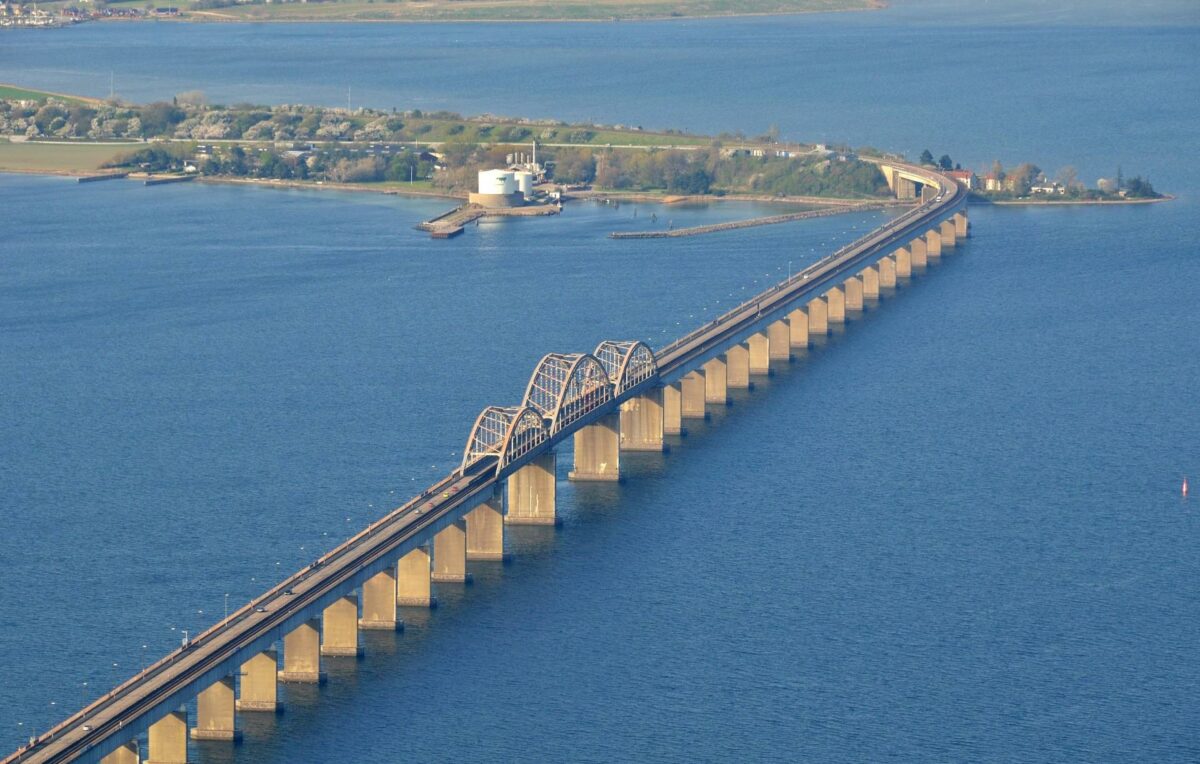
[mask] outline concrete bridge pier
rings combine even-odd
[[[504,548],[504,516],[503,493],[498,487],[491,497],[466,515],[466,557],[468,561],[502,561],[506,559]]]
[[[148,736],[148,756],[146,764],[187,764],[187,747],[188,733],[186,712],[182,710],[170,712],[149,727]]]
[[[879,282],[880,288],[884,288],[895,289],[897,282],[897,268],[896,261],[890,256],[881,259],[878,264]]]
[[[663,388],[663,405],[664,409],[663,420],[663,429],[665,435],[683,435],[682,420],[682,382],[676,382]]]
[[[878,300],[880,293],[880,272],[876,266],[869,266],[861,272],[860,276],[863,286],[863,296],[864,300]]]
[[[277,654],[276,650],[266,650],[255,655],[241,664],[240,696],[234,705],[238,712],[277,712],[281,707],[278,701],[277,678],[278,669]]]
[[[927,253],[928,259],[933,260],[939,259],[942,253],[942,240],[940,231],[936,229],[927,232],[925,236],[927,247]]]
[[[747,346],[743,344],[738,344],[728,349],[724,355],[726,365],[727,381],[727,389],[749,389],[751,385],[750,380],[750,352]]]
[[[911,278],[912,274],[912,255],[910,249],[902,247],[895,251],[896,272],[897,278]]]
[[[324,656],[338,656],[359,657],[364,654],[358,639],[359,599],[355,593],[343,596],[325,608],[322,615],[322,640],[319,653]]]
[[[396,569],[389,567],[365,581],[362,588],[362,613],[359,623],[359,629],[370,630],[396,631],[402,629],[402,624],[397,615],[397,580]]]
[[[681,417],[686,418],[697,418],[702,419],[706,417],[705,407],[706,385],[703,371],[692,371],[681,380]]]
[[[519,469],[507,478],[507,513],[505,519],[508,524],[541,525],[557,525],[556,508],[556,457],[554,451],[547,451]]]
[[[722,358],[713,358],[706,362],[703,367],[705,382],[705,399],[706,403],[725,405],[729,403],[727,380],[727,362]]]
[[[432,596],[431,575],[431,560],[428,546],[421,546],[411,550],[400,559],[397,565],[397,592],[396,601],[399,606],[430,607],[436,604]]]
[[[770,361],[791,361],[791,331],[787,320],[782,319],[769,325],[767,330],[768,344],[768,357]]]
[[[956,241],[957,237],[955,223],[952,219],[940,223],[940,244],[943,249],[954,249],[956,245]]]
[[[864,310],[864,286],[862,280],[856,276],[852,276],[844,282],[845,296],[845,306],[846,310],[860,313]]]
[[[828,318],[828,303],[823,299],[818,297],[807,303],[807,311],[809,319],[809,330],[810,334],[821,335],[825,335],[829,333]]]
[[[957,238],[964,239],[969,236],[969,220],[965,210],[955,213],[953,220]]]
[[[195,740],[209,740],[238,741],[242,736],[235,726],[235,689],[233,677],[227,676],[220,679],[199,693],[197,700],[197,726],[191,729],[191,738]]]
[[[788,323],[790,331],[789,343],[792,348],[800,348],[807,349],[809,345],[809,321],[807,313],[802,309],[797,309],[788,314]]]
[[[466,568],[466,521],[460,518],[444,528],[435,535],[433,543],[433,562],[431,580],[435,583],[465,583],[471,580]]]
[[[598,481],[615,482],[620,480],[620,413],[615,412],[581,428],[573,434],[574,452],[574,469],[568,473],[568,479],[580,481]]]
[[[663,451],[664,419],[663,388],[655,388],[621,403],[620,416],[620,449],[628,451],[644,451],[659,452]]]
[[[845,292],[839,287],[834,287],[825,293],[825,298],[828,304],[828,319],[830,324],[841,324],[845,322],[846,316],[846,303]]]
[[[101,760],[101,764],[140,764],[140,749],[137,741],[133,740],[124,744],[118,748],[106,755]]]
[[[325,677],[320,668],[320,622],[316,619],[311,619],[294,629],[284,637],[284,655],[283,670],[278,675],[279,681],[298,683],[324,683]]]
[[[770,341],[767,332],[758,332],[750,336],[746,342],[749,349],[749,370],[751,375],[768,375],[770,371]]]
[[[912,270],[918,272],[924,270],[927,266],[928,262],[927,251],[927,241],[923,238],[917,238],[912,241],[910,245],[911,253],[911,262]]]

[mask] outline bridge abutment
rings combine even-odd
[[[396,599],[398,606],[429,607],[433,605],[431,578],[432,573],[430,554],[427,546],[418,546],[407,553],[397,562],[397,592]]]
[[[466,528],[464,520],[460,519],[449,524],[435,535],[433,543],[433,563],[431,579],[434,583],[451,583],[462,584],[470,580],[466,567]]]
[[[705,403],[724,405],[728,404],[727,364],[723,357],[712,358],[703,365],[705,384]]]
[[[543,525],[556,525],[556,457],[554,451],[547,451],[519,469],[507,478],[507,504],[508,510],[505,521],[510,524]]]
[[[348,594],[341,597],[325,608],[322,614],[322,639],[319,653],[324,656],[340,656],[357,657],[363,654],[358,638],[358,611],[359,597],[355,594]]]
[[[504,548],[504,519],[503,492],[497,488],[486,502],[479,505],[465,516],[466,524],[466,555],[468,561],[501,561],[506,559]]]
[[[702,419],[706,417],[705,408],[706,382],[702,371],[692,371],[681,380],[681,417],[686,418],[697,418]]]
[[[747,346],[743,344],[738,344],[728,349],[724,355],[726,366],[726,381],[728,389],[748,389],[750,385],[750,352]]]
[[[782,319],[769,325],[767,330],[768,344],[768,357],[770,361],[791,361],[791,331],[787,321]]]
[[[101,764],[140,764],[140,749],[137,741],[133,740],[124,744],[108,754],[101,759]]]
[[[665,426],[665,418],[663,402],[664,388],[654,388],[622,403],[620,411],[620,446],[622,450],[662,452],[663,448],[663,438]]]
[[[236,710],[242,712],[277,712],[279,709],[277,681],[278,666],[277,652],[273,650],[266,650],[255,655],[241,665],[240,695],[235,705]]]
[[[845,292],[839,287],[835,287],[826,292],[825,296],[828,306],[828,319],[830,324],[841,324],[845,322],[846,316],[846,301]]]
[[[283,670],[278,675],[279,681],[298,683],[322,683],[325,678],[320,669],[320,622],[316,619],[311,619],[294,629],[284,637],[284,653]]]
[[[389,567],[364,581],[362,588],[362,613],[359,623],[360,629],[370,630],[395,631],[401,629],[402,625],[397,615],[397,578],[395,568]]]
[[[170,712],[149,727],[148,736],[148,756],[146,764],[187,764],[187,747],[188,735],[186,711],[178,710]]]
[[[620,418],[619,411],[605,416],[577,430],[573,435],[574,451],[574,469],[567,475],[570,480],[615,482],[620,480]]]
[[[810,334],[821,335],[825,335],[829,333],[828,318],[828,303],[820,297],[816,297],[807,304],[807,310],[809,318],[809,330]]]
[[[197,726],[191,729],[191,738],[195,740],[207,740],[238,741],[241,736],[235,725],[235,690],[233,677],[226,675],[199,693],[197,700]]]
[[[879,282],[880,288],[895,288],[897,283],[897,270],[896,261],[890,256],[881,259],[878,264]]]
[[[790,332],[789,343],[792,348],[802,348],[807,349],[809,345],[809,321],[807,313],[802,309],[797,309],[788,314],[788,323]]]

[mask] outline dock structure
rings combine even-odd
[[[432,238],[439,239],[452,238],[462,233],[466,225],[486,217],[532,217],[556,214],[560,211],[557,206],[540,204],[517,207],[488,207],[473,203],[466,203],[436,217],[420,223],[414,227],[418,230],[429,232]]]
[[[590,352],[546,353],[537,364],[518,403],[485,407],[471,427],[458,467],[400,506],[58,724],[7,757],[0,764],[42,764],[78,761],[117,764],[139,761],[145,740],[150,761],[187,763],[189,738],[208,741],[205,746],[230,745],[240,739],[240,715],[278,711],[278,682],[322,684],[327,660],[355,660],[363,653],[362,629],[399,629],[397,606],[431,607],[437,588],[461,586],[472,578],[467,564],[499,564],[504,558],[505,528],[515,524],[556,525],[557,446],[572,439],[574,464],[568,480],[619,482],[623,452],[666,450],[668,435],[680,433],[686,420],[707,416],[706,406],[726,406],[729,388],[747,388],[755,375],[767,374],[837,322],[853,322],[863,308],[924,272],[909,261],[919,242],[927,256],[936,235],[938,258],[952,257],[969,232],[965,191],[938,170],[894,164],[888,167],[890,180],[922,200],[919,205],[658,350],[636,340],[605,340]]]

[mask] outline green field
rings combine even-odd
[[[7,84],[0,83],[0,100],[30,100],[42,102],[51,97],[61,101],[80,103],[98,103],[93,99],[29,89]]]
[[[14,143],[0,142],[0,172],[6,171],[79,174],[96,171],[106,161],[133,148],[134,144],[94,145],[76,145],[33,143]]]
[[[324,2],[249,4],[186,12],[191,20],[234,21],[257,20],[272,21],[600,21],[685,17],[780,14],[870,9],[884,6],[880,0],[427,0],[423,2],[397,2],[385,0],[328,0]]]

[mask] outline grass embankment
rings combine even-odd
[[[29,172],[59,174],[85,174],[99,170],[103,164],[112,160],[118,155],[129,151],[135,144],[96,145],[92,144],[48,144],[32,142],[11,143],[0,140],[0,172]]]
[[[16,100],[44,102],[49,98],[53,97],[57,100],[72,103],[95,105],[100,104],[99,100],[79,96],[62,94],[24,88],[0,82],[0,100]]]
[[[882,0],[433,0],[426,2],[396,2],[361,0],[332,0],[324,2],[292,3],[252,3],[214,9],[185,11],[187,18],[198,21],[599,21],[694,17],[788,14],[873,9],[883,7]]]

